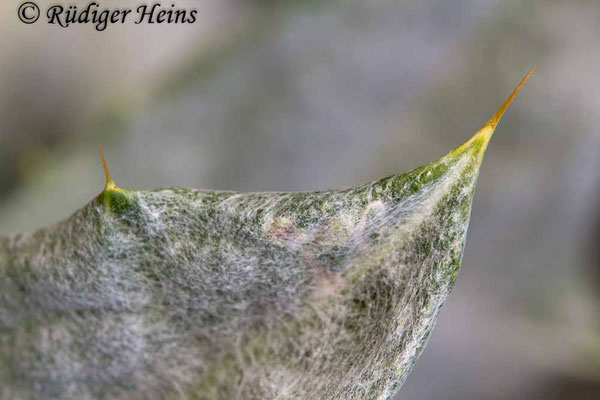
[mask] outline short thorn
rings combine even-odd
[[[114,181],[112,179],[109,172],[104,156],[102,149],[102,148],[99,144],[99,150],[103,167],[105,175],[105,190],[109,190],[118,188]]]

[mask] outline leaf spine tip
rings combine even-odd
[[[496,112],[490,119],[486,124],[487,125],[494,129],[497,125],[506,110],[513,100],[516,95],[524,84],[536,69],[535,65],[529,71],[522,79],[512,92]]]
[[[118,188],[118,187],[112,179],[109,172],[105,159],[101,145],[98,146],[105,177],[105,189],[103,190],[113,190]]]
[[[477,141],[482,141],[483,144],[482,148],[484,151],[498,123],[508,107],[511,103],[518,92],[535,70],[535,65],[529,71],[522,79],[512,92],[494,114],[471,138],[451,152],[460,152],[467,148]]]

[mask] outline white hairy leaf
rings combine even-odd
[[[399,390],[425,345],[438,314],[456,278],[463,253],[473,194],[482,158],[496,124],[531,70],[494,116],[472,138],[435,162],[414,170],[350,189],[289,193],[243,193],[171,188],[148,191],[127,190],[117,187],[108,174],[105,191],[61,223],[35,232],[0,238],[0,399],[390,399]]]

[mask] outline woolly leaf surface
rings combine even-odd
[[[350,189],[292,193],[239,193],[171,188],[148,191],[118,189],[106,171],[107,185],[101,194],[62,223],[30,233],[0,239],[0,393],[2,398],[135,399],[258,399],[391,398],[402,385],[426,343],[438,313],[454,283],[461,262],[475,185],[484,151],[498,121],[514,94],[472,138],[435,162],[408,172]]]

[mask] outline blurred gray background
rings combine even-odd
[[[2,2],[0,13],[0,233],[30,230],[61,220],[101,191],[104,183],[96,145],[102,144],[112,173],[119,186],[130,188],[177,186],[250,191],[323,189],[359,184],[430,162],[468,138],[493,113],[532,64],[538,68],[498,127],[482,167],[461,274],[428,345],[400,394],[399,400],[600,399],[600,119],[600,5],[596,0],[546,1],[455,0],[419,1],[382,0],[359,2],[338,1],[180,0],[177,5],[198,8],[198,22],[192,25],[122,25],[98,33],[88,24],[62,29],[42,22],[25,26],[16,17],[17,1]],[[102,6],[136,6],[122,0],[101,2]],[[51,3],[39,0],[40,9]]]

